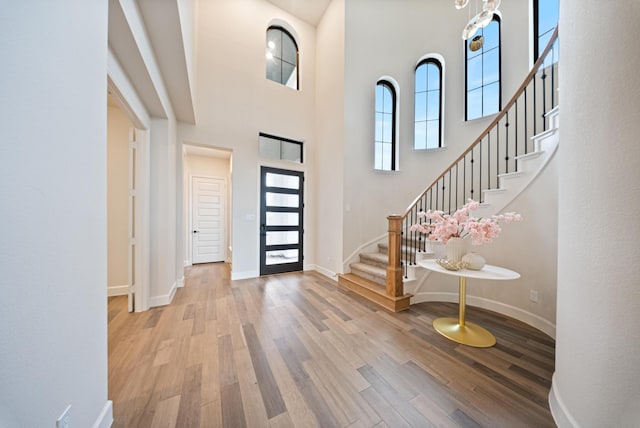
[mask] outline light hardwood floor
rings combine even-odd
[[[486,327],[498,338],[496,347],[479,349],[456,344],[438,335],[430,323],[439,316],[457,316],[457,304],[423,302],[395,315],[336,288],[336,283],[314,272],[288,274],[231,282],[227,264],[196,265],[187,269],[185,287],[178,290],[171,305],[133,314],[127,313],[126,297],[109,298],[109,399],[113,400],[115,427],[433,427],[555,427],[546,402],[554,368],[554,341],[544,334],[511,318],[468,306],[467,319]]]

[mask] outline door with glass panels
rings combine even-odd
[[[304,176],[302,172],[265,167],[261,167],[260,255],[260,274],[262,275],[303,270],[303,194]]]

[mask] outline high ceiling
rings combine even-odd
[[[315,27],[319,23],[331,0],[267,0],[271,3],[310,24]]]
[[[151,117],[166,118],[168,114],[167,108],[172,110],[177,120],[186,123],[195,123],[195,115],[191,90],[192,78],[189,68],[189,59],[192,49],[185,49],[185,43],[190,44],[183,37],[180,6],[193,4],[195,0],[134,0],[109,0],[109,47],[131,82],[136,89],[141,100]],[[266,0],[276,6],[315,27],[321,20],[331,0]],[[197,17],[185,15],[189,18],[197,19]]]

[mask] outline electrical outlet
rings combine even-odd
[[[58,419],[57,418],[56,424],[56,428],[71,428],[70,421],[70,410],[71,406],[69,404],[67,407]]]
[[[538,301],[538,292],[535,290],[530,290],[530,301],[534,303],[537,303]]]

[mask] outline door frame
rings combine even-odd
[[[187,247],[189,251],[188,257],[190,264],[194,264],[193,257],[193,178],[201,178],[222,180],[224,185],[224,212],[222,217],[223,231],[223,250],[224,254],[223,261],[226,262],[227,256],[227,238],[226,240],[227,232],[227,212],[228,208],[227,206],[228,198],[227,181],[226,177],[204,175],[202,174],[188,174],[188,201],[186,217],[187,215],[187,239],[188,243]]]
[[[132,123],[136,134],[136,164],[134,169],[136,174],[135,180],[136,184],[136,207],[133,220],[133,224],[136,231],[135,250],[132,255],[135,262],[133,271],[129,275],[134,277],[133,283],[128,284],[130,290],[129,295],[133,294],[130,303],[133,312],[142,312],[149,309],[150,248],[150,135],[148,117],[140,114],[135,106],[139,104],[139,100],[127,99],[119,88],[127,86],[116,67],[112,67],[109,71],[107,78],[107,87],[116,100],[118,105]],[[128,266],[133,262],[129,257]],[[136,98],[134,93],[129,98]]]

